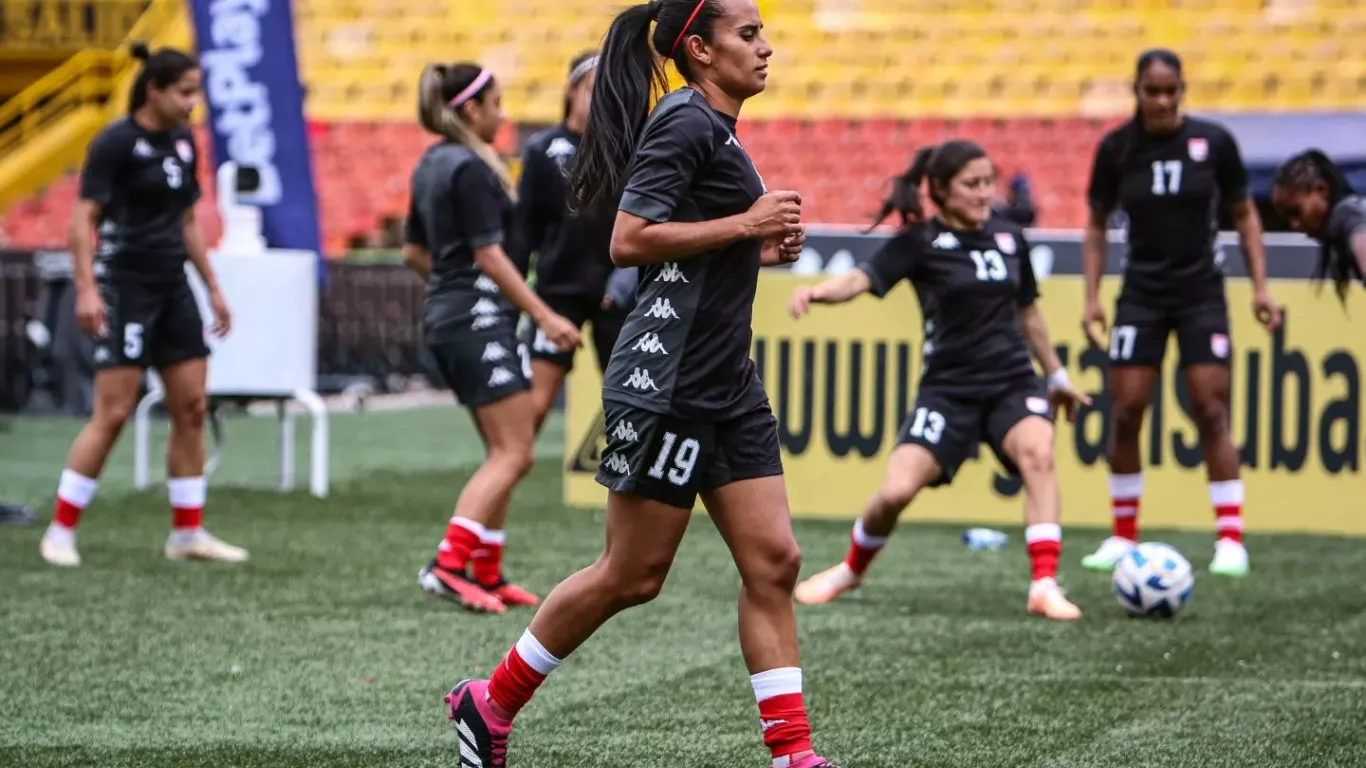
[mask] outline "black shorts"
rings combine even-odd
[[[595,350],[600,371],[605,371],[608,360],[624,325],[628,312],[619,308],[605,310],[601,308],[602,297],[552,296],[540,297],[554,312],[564,317],[582,330],[586,323],[592,323],[592,342]],[[568,371],[573,369],[575,350],[561,351],[550,344],[543,331],[529,323],[522,334],[523,342],[529,346],[532,359],[548,361]]]
[[[942,472],[930,487],[950,484],[963,462],[977,455],[978,444],[986,442],[1008,473],[1018,475],[1018,469],[1005,453],[1003,442],[1010,429],[1030,415],[1052,420],[1046,384],[1040,379],[1031,377],[1003,388],[1001,393],[991,396],[966,396],[944,387],[920,388],[913,409],[899,429],[898,444],[912,444],[922,446],[934,456]]]
[[[707,423],[680,419],[620,403],[604,402],[604,418],[607,440],[596,477],[598,482],[613,491],[637,494],[674,507],[693,509],[699,494],[708,493],[733,482],[762,477],[777,476],[783,473],[776,420],[766,402],[762,408],[725,422]]]
[[[442,341],[428,341],[428,348],[445,383],[453,392],[461,405],[473,408],[492,404],[530,388],[530,365],[526,347],[518,342],[513,328],[509,324],[506,331],[471,334],[465,339]]]
[[[97,370],[121,367],[155,368],[162,369],[184,361],[207,358],[210,352],[205,339],[206,327],[188,280],[174,280],[162,283],[113,278],[99,280],[98,289],[106,311],[107,333],[95,342],[94,361]]]
[[[1145,302],[1141,297],[1121,297],[1117,302],[1111,331],[1110,366],[1161,367],[1164,358],[1169,335],[1174,332],[1177,338],[1181,367],[1202,364],[1229,365],[1231,350],[1230,325],[1226,301],[1222,298],[1203,300],[1164,309],[1152,302]]]

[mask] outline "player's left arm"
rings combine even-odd
[[[213,333],[221,338],[227,335],[231,329],[231,312],[220,290],[216,274],[207,256],[207,250],[202,231],[198,224],[193,206],[184,213],[182,224],[184,241],[188,258],[200,277],[207,291],[214,317]]]
[[[405,220],[402,251],[403,261],[406,266],[426,281],[431,273],[432,262],[425,231],[415,202],[410,201],[409,211]]]
[[[1281,323],[1281,311],[1270,296],[1267,284],[1265,248],[1262,223],[1250,194],[1248,177],[1237,141],[1227,132],[1221,134],[1215,146],[1216,178],[1221,199],[1226,201],[1245,261],[1254,292],[1254,314],[1268,331],[1275,331]]]

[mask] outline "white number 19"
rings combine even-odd
[[[673,454],[673,467],[668,469],[668,481],[675,485],[684,486],[691,477],[700,452],[700,444],[696,439],[686,438],[679,443],[677,453],[672,452],[678,435],[671,432],[665,432],[661,448],[656,461],[647,473],[651,478],[662,479],[665,475],[665,469],[671,453]]]

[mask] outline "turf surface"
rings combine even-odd
[[[336,417],[333,498],[214,488],[207,519],[212,530],[253,552],[247,566],[167,563],[158,554],[169,519],[163,492],[128,493],[126,445],[80,534],[84,568],[52,570],[36,557],[39,528],[0,531],[0,765],[281,768],[457,765],[440,697],[461,676],[487,674],[529,620],[528,612],[474,618],[419,594],[414,573],[432,554],[452,502],[478,451],[465,418],[453,409]],[[998,554],[966,552],[954,527],[906,526],[875,565],[870,584],[845,602],[800,612],[808,695],[819,747],[848,768],[1034,766],[1345,767],[1366,763],[1366,552],[1360,542],[1298,536],[1254,538],[1253,577],[1237,583],[1207,576],[1208,536],[1166,535],[1201,569],[1190,611],[1174,622],[1127,620],[1109,595],[1108,578],[1082,571],[1076,561],[1104,532],[1073,530],[1064,557],[1064,582],[1089,615],[1070,627],[1027,618],[1023,612],[1026,560],[1018,544]],[[765,766],[752,697],[735,642],[736,577],[718,535],[699,517],[659,601],[615,619],[555,675],[520,719],[510,755],[514,768]],[[544,460],[518,494],[509,531],[511,572],[540,591],[594,558],[602,541],[602,513],[566,510],[559,503],[557,424],[542,442]],[[46,505],[73,423],[22,421],[0,439],[0,492]],[[229,425],[234,447],[220,479],[270,479],[270,422],[244,419]],[[845,523],[798,522],[809,573],[843,555]],[[850,489],[851,506],[866,489]]]

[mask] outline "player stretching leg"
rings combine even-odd
[[[1139,441],[1141,427],[1163,361],[1169,333],[1175,332],[1206,464],[1217,535],[1212,573],[1244,577],[1249,571],[1248,553],[1242,542],[1243,489],[1239,458],[1230,433],[1229,410],[1231,341],[1222,270],[1218,262],[1218,210],[1225,207],[1232,214],[1254,289],[1253,313],[1270,333],[1280,325],[1280,312],[1267,291],[1261,222],[1248,192],[1247,176],[1235,139],[1219,125],[1183,115],[1180,102],[1185,91],[1180,58],[1168,50],[1144,52],[1136,66],[1137,113],[1131,121],[1108,134],[1098,145],[1088,193],[1091,212],[1083,245],[1086,308],[1082,323],[1091,345],[1109,350],[1108,392],[1111,403],[1109,462],[1113,533],[1082,565],[1093,570],[1110,570],[1138,541],[1138,514],[1143,485]],[[1107,345],[1099,291],[1107,249],[1107,217],[1118,207],[1129,216],[1127,267]]]
[[[1273,181],[1272,200],[1278,212],[1293,229],[1318,240],[1323,244],[1316,278],[1333,280],[1340,300],[1344,302],[1350,283],[1363,281],[1366,270],[1366,196],[1355,194],[1342,170],[1319,150],[1309,150],[1287,160],[1278,170]]]
[[[539,597],[507,581],[502,573],[503,529],[513,488],[532,467],[535,422],[530,394],[530,372],[526,349],[515,336],[519,310],[528,313],[555,347],[571,350],[581,344],[577,329],[538,298],[503,249],[506,234],[512,231],[514,206],[510,173],[490,144],[503,120],[500,86],[490,71],[474,64],[428,65],[419,83],[419,115],[423,127],[443,140],[428,149],[413,172],[410,209],[405,228],[405,262],[428,282],[423,324],[424,338],[448,386],[470,411],[486,448],[486,459],[463,488],[434,561],[419,571],[419,586],[427,593],[449,599],[473,611],[503,613],[508,605],[536,605]]]
[[[571,63],[562,124],[529,138],[523,159],[517,202],[518,250],[509,254],[520,266],[530,262],[530,251],[536,251],[536,292],[549,307],[581,328],[589,322],[599,370],[604,370],[630,306],[621,306],[608,297],[610,279],[615,271],[609,253],[613,217],[594,213],[580,215],[569,208],[566,181],[587,124],[598,61],[595,52],[577,56]],[[531,329],[523,339],[531,351],[532,395],[538,430],[575,361],[574,349],[562,350],[550,343],[543,331]]]
[[[77,566],[76,531],[81,515],[93,498],[104,464],[137,402],[146,367],[156,367],[164,386],[171,427],[167,458],[168,490],[173,513],[172,531],[163,548],[166,558],[242,562],[249,554],[208,534],[201,525],[206,494],[204,435],[208,356],[203,321],[183,267],[187,260],[193,264],[208,289],[218,336],[230,331],[230,312],[218,288],[192,208],[200,195],[193,135],[187,127],[200,90],[201,72],[195,59],[175,49],[159,49],[154,55],[138,44],[132,54],[145,62],[132,87],[129,115],[109,125],[92,141],[81,176],[80,190],[70,229],[78,322],[84,331],[97,339],[94,413],[71,448],[58,487],[55,516],[40,545],[41,556],[53,565]],[[98,232],[98,249],[91,232]]]
[[[614,614],[653,599],[662,587],[699,495],[730,549],[740,574],[739,635],[756,700],[763,737],[776,768],[814,768],[832,765],[813,752],[803,694],[792,592],[801,559],[791,528],[775,420],[749,354],[753,303],[760,264],[795,260],[803,244],[799,197],[793,192],[768,192],[734,133],[741,105],[764,90],[770,49],[754,0],[659,0],[622,11],[608,32],[584,143],[570,188],[584,209],[618,205],[612,243],[613,262],[641,269],[638,298],[608,364],[603,397],[609,436],[597,480],[609,488],[606,547],[596,562],[557,585],[489,681],[463,681],[447,697],[465,762],[495,768],[505,765],[513,719],[551,672]],[[654,53],[671,58],[689,86],[667,95],[650,111],[651,87],[667,82]]]
[[[1059,620],[1079,619],[1081,611],[1066,599],[1055,578],[1061,548],[1060,495],[1053,464],[1053,411],[1060,406],[1073,419],[1076,405],[1090,402],[1070,386],[1036,302],[1040,295],[1021,228],[990,212],[995,185],[994,165],[982,148],[966,140],[920,150],[910,171],[898,179],[878,221],[894,211],[900,213],[904,228],[859,268],[795,292],[789,309],[799,319],[814,304],[841,304],[868,292],[880,298],[905,278],[915,288],[925,317],[926,339],[924,365],[914,410],[907,416],[881,486],[855,524],[847,560],[802,582],[795,591],[798,602],[823,604],[860,585],[865,572],[890,535],[901,513],[923,488],[950,484],[961,463],[971,456],[979,442],[987,442],[1010,473],[1024,479],[1026,540],[1032,567],[1027,612]],[[924,222],[919,189],[925,179],[938,214]],[[1035,374],[1031,353],[1048,375],[1047,386]]]

